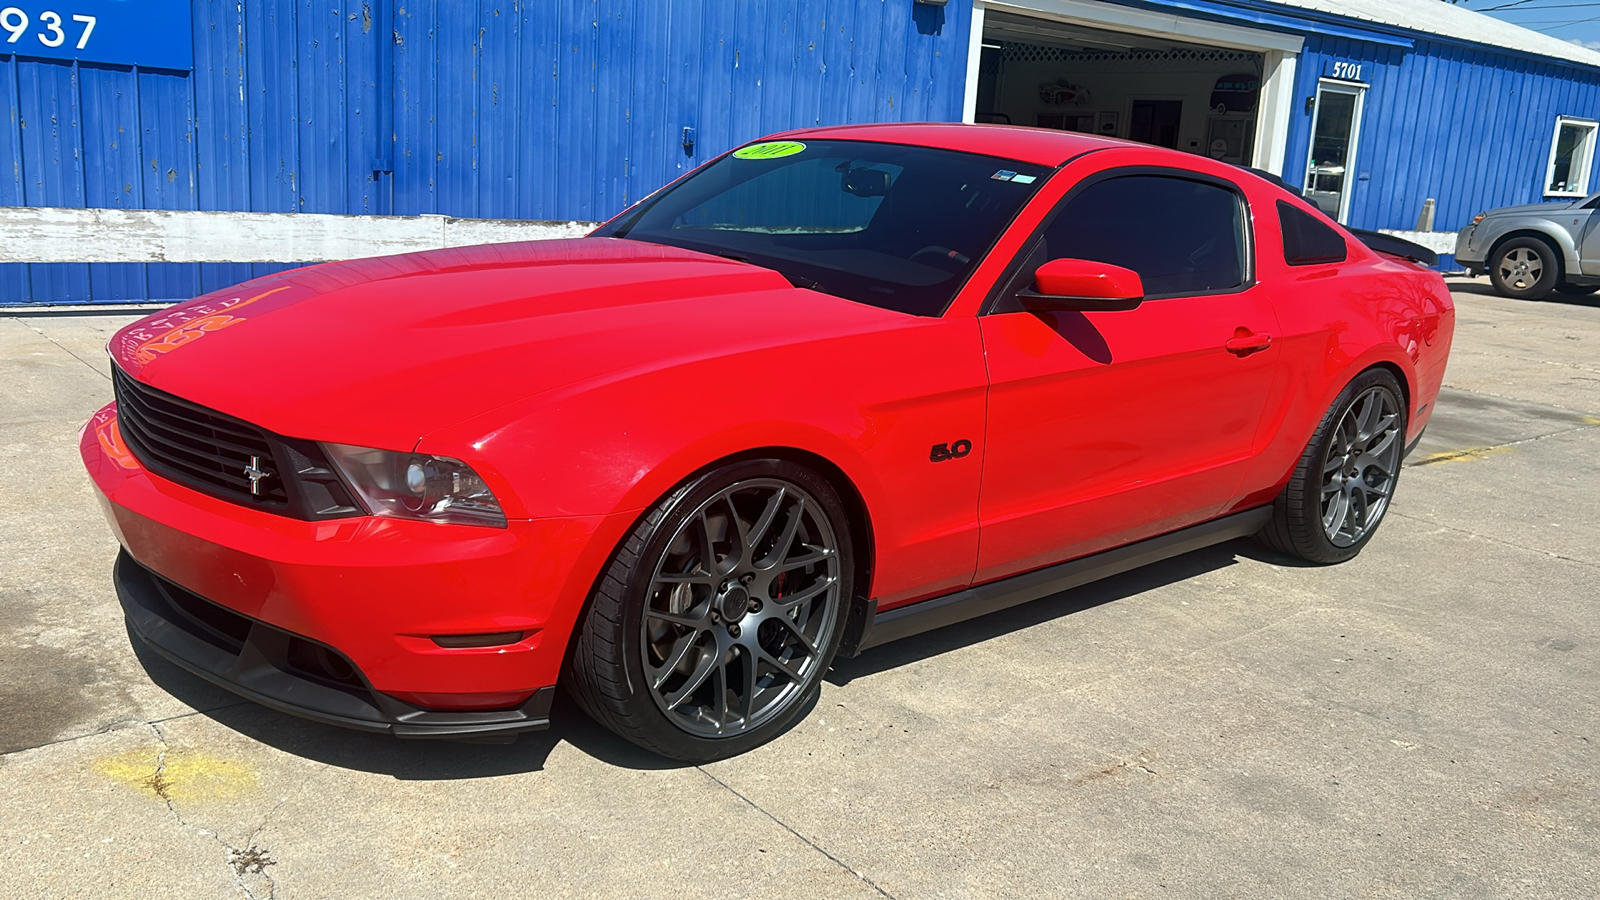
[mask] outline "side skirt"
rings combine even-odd
[[[1271,506],[1263,506],[1132,544],[883,612],[875,612],[855,648],[841,647],[841,656],[848,649],[863,650],[1025,603],[1156,562],[1259,531],[1272,518]]]

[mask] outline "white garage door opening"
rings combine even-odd
[[[964,120],[1052,128],[1126,138],[1282,173],[1299,37],[1154,14],[1108,4],[1070,0],[1039,0],[1026,4],[975,4]]]

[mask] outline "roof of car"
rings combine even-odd
[[[1150,146],[1117,139],[1051,129],[987,124],[936,123],[886,123],[878,124],[833,126],[786,132],[781,137],[873,141],[924,146],[988,155],[1038,165],[1055,167],[1087,151],[1106,148],[1136,146],[1151,150]]]

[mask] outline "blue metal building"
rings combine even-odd
[[[672,0],[194,0],[12,0],[0,17],[0,94],[10,111],[0,126],[0,207],[328,213],[353,217],[437,215],[493,219],[602,220],[713,155],[773,130],[842,122],[936,120],[999,121],[1118,134],[1268,168],[1306,186],[1330,212],[1359,227],[1448,232],[1483,208],[1588,193],[1594,185],[1596,120],[1600,118],[1600,54],[1432,0],[1006,0]],[[155,262],[0,263],[0,304],[181,300],[283,265]],[[118,239],[85,224],[84,247]]]

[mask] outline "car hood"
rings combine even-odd
[[[468,247],[326,264],[272,276],[195,299],[129,326],[113,337],[108,348],[117,365],[147,385],[290,437],[408,450],[430,432],[533,395],[612,372],[892,326],[911,317],[795,287],[773,270],[686,250],[607,237]]]
[[[1496,208],[1486,213],[1486,218],[1493,217],[1552,214],[1570,209],[1577,201],[1563,201],[1561,202],[1548,202]]]

